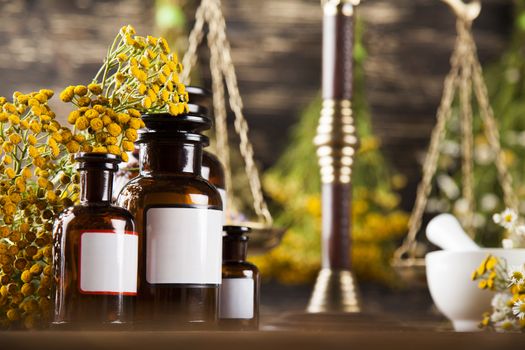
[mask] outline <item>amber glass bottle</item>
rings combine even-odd
[[[138,240],[132,215],[126,210],[111,204],[113,177],[120,161],[119,157],[110,154],[88,153],[80,153],[76,158],[80,175],[80,204],[67,209],[61,213],[54,226],[53,239],[53,247],[55,287],[55,302],[54,323],[55,327],[76,329],[89,328],[125,328],[131,325],[134,317],[134,300],[137,293],[137,274]]]
[[[222,212],[221,198],[215,187],[201,177],[202,148],[208,141],[206,136],[185,131],[210,128],[211,122],[207,117],[188,114],[175,117],[163,114],[142,116],[147,128],[141,134],[138,141],[140,148],[140,175],[125,186],[118,198],[118,203],[135,215],[139,234],[139,292],[137,300],[137,320],[141,326],[169,329],[200,328],[210,328],[216,326],[218,307],[218,291],[221,280],[221,262],[222,244],[221,240]]]
[[[259,282],[260,277],[259,272],[256,266],[246,261],[248,237],[246,235],[250,230],[249,228],[240,226],[224,226],[223,247],[222,283],[220,291],[220,311],[219,313],[221,329],[230,330],[253,330],[258,328],[259,322]]]

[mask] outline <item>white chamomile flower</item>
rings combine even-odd
[[[494,310],[498,310],[509,311],[508,303],[510,299],[511,300],[512,296],[508,293],[496,293],[492,299],[491,304],[494,309]]]
[[[494,222],[494,223],[499,224],[501,224],[502,220],[502,218],[501,214],[497,213],[495,213],[492,218]]]
[[[520,265],[522,266],[511,266],[508,271],[508,275],[509,285],[520,285],[524,283],[525,283],[525,270],[524,265]]]
[[[515,316],[521,320],[525,319],[525,301],[521,300],[519,300],[515,302],[512,308],[512,311]]]
[[[504,227],[506,228],[510,228],[516,223],[517,217],[517,213],[513,210],[509,208],[506,208],[501,214],[501,220],[500,224]]]
[[[490,317],[490,321],[493,323],[495,323],[499,322],[503,320],[507,317],[507,313],[503,311],[499,310],[493,312]]]
[[[505,332],[506,331],[510,331],[516,328],[516,324],[514,320],[507,318],[495,324],[495,327],[497,331],[501,331]]]

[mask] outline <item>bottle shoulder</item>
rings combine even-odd
[[[224,261],[222,267],[223,265],[223,270],[230,271],[251,271],[257,273],[259,273],[257,266],[247,261]]]
[[[142,175],[130,181],[121,191],[116,202],[125,208],[129,208],[131,202],[144,201],[145,199],[149,202],[158,200],[162,203],[167,202],[191,204],[200,204],[222,208],[222,200],[220,194],[216,188],[202,177],[193,175],[146,176]]]
[[[135,223],[133,215],[127,210],[121,207],[114,205],[95,206],[93,205],[78,205],[65,209],[58,217],[54,225],[63,229],[84,229],[88,228],[93,229],[115,229],[119,228],[132,231],[135,230]]]
[[[212,184],[218,188],[225,189],[225,174],[224,167],[216,156],[209,152],[205,151],[203,152],[202,167],[207,169],[207,180]]]

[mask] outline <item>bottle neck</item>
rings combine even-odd
[[[201,175],[202,157],[203,148],[201,143],[190,143],[181,141],[177,142],[157,142],[154,141],[140,144],[140,175],[148,175],[152,173],[161,174],[179,174],[184,173],[197,175]]]
[[[105,169],[90,168],[88,169],[80,170],[80,190],[81,204],[105,204],[110,205],[112,198],[113,183],[114,171]]]
[[[229,241],[226,239],[224,239],[223,250],[223,261],[245,261],[247,256],[247,241]]]

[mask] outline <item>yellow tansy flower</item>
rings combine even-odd
[[[148,97],[144,97],[142,100],[141,104],[145,109],[149,109],[151,107],[152,103],[151,99]]]
[[[61,92],[59,98],[64,102],[71,102],[74,96],[74,91],[75,87],[73,86],[69,86]]]
[[[15,171],[13,171],[15,170],[11,168],[7,168],[4,170],[4,174],[10,178],[11,179],[13,179],[16,175]]]
[[[82,85],[77,85],[74,89],[74,94],[80,96],[85,96],[87,94],[88,90],[86,86]]]
[[[88,90],[92,93],[96,95],[98,95],[102,93],[102,89],[100,85],[95,83],[92,83],[88,85]]]
[[[104,126],[104,124],[100,118],[95,118],[90,121],[90,125],[93,130],[96,131],[100,131]]]
[[[75,127],[79,130],[84,130],[88,128],[89,124],[89,122],[87,118],[83,117],[79,117],[76,121],[75,123]]]
[[[122,147],[124,151],[126,151],[130,152],[134,150],[134,146],[133,142],[127,141],[123,141],[122,143]]]
[[[108,145],[107,148],[108,152],[112,154],[119,155],[120,155],[120,148],[116,145]]]
[[[109,125],[108,124],[107,129],[108,133],[113,136],[118,136],[120,135],[122,130],[120,126],[118,124],[114,123],[113,123]]]
[[[136,130],[132,128],[127,128],[125,132],[125,137],[132,142],[136,141],[138,137],[138,135]]]

